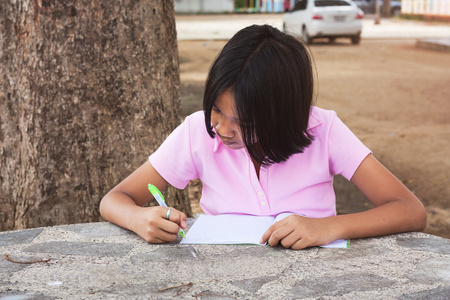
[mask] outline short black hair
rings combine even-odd
[[[269,25],[252,25],[237,32],[226,44],[212,65],[206,82],[203,103],[206,129],[211,137],[215,136],[211,122],[211,111],[218,96],[228,89],[235,102],[237,118],[244,144],[251,157],[258,163],[265,166],[286,161],[290,156],[296,153],[301,153],[311,144],[313,137],[308,131],[309,114],[313,99],[314,80],[312,66],[312,61],[308,49],[297,39]]]

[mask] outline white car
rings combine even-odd
[[[332,42],[339,37],[350,37],[353,44],[359,44],[362,30],[362,21],[364,17],[364,12],[351,1],[343,0],[299,0],[292,9],[283,15],[283,28],[285,32],[295,35],[300,35],[305,43],[311,43],[314,38],[326,37]]]

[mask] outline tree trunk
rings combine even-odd
[[[391,5],[390,0],[383,0],[382,11],[383,18],[384,17],[391,17]]]
[[[22,0],[18,1],[3,1],[0,10],[0,230],[6,230],[68,223],[100,221],[98,206],[103,195],[145,161],[148,157],[180,122],[179,66],[173,0],[88,0]],[[191,214],[186,192],[171,188],[166,194],[169,204]]]

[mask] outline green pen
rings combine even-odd
[[[157,187],[153,185],[149,184],[148,183],[148,188],[151,193],[158,203],[159,205],[167,208],[167,206],[166,204],[163,196]],[[179,234],[184,238],[186,237],[185,234],[184,230],[181,228],[179,230]]]

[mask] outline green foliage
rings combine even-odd
[[[235,0],[235,9],[244,8],[245,6],[245,0]]]

